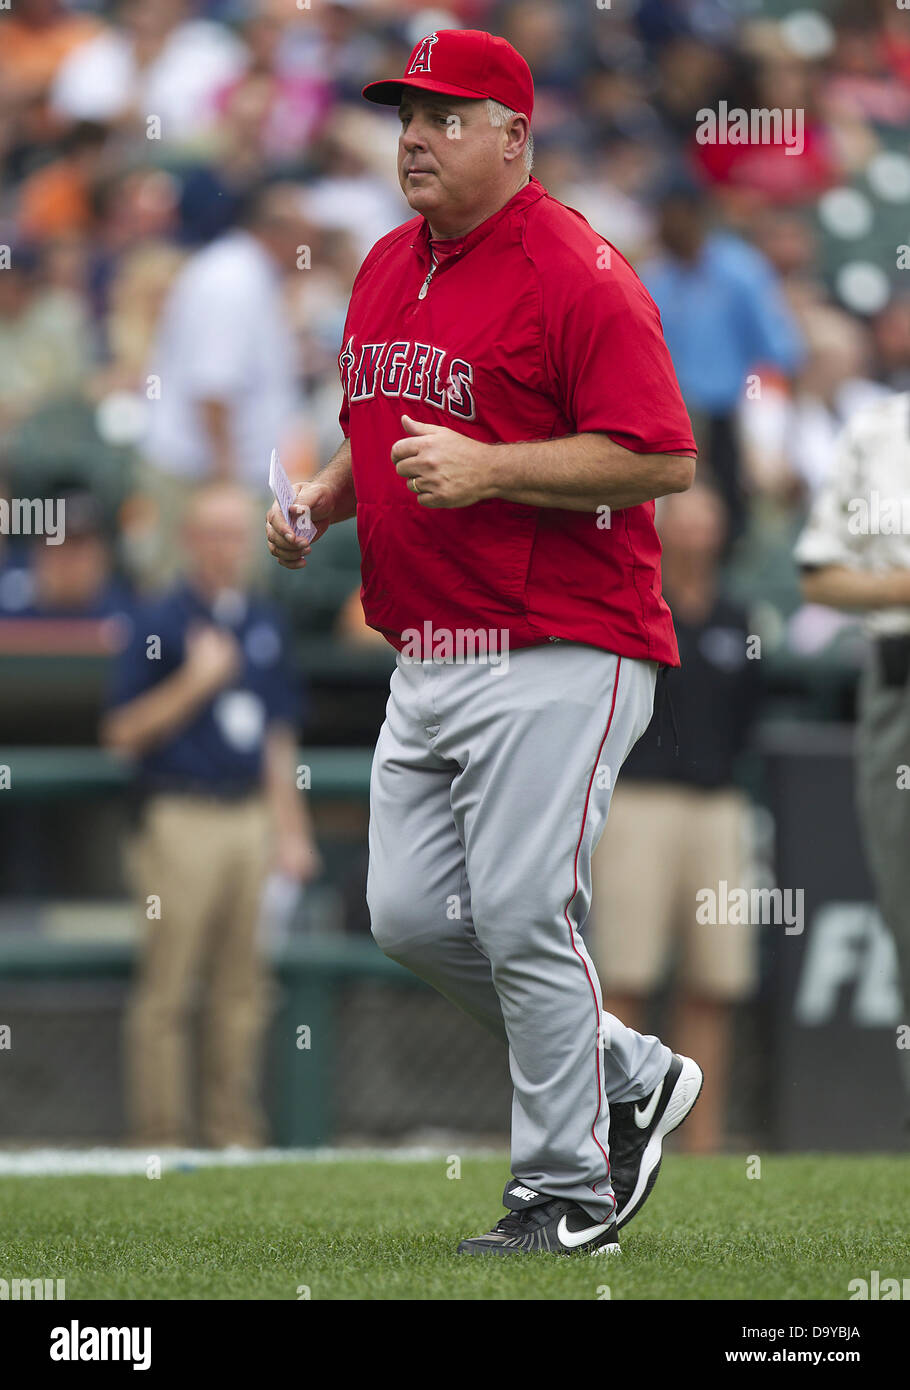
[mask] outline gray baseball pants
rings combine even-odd
[[[877,654],[874,650],[860,682],[856,758],[856,789],[861,831],[868,865],[882,917],[893,935],[904,1007],[901,1022],[910,1018],[910,873],[907,850],[910,843],[910,794],[897,785],[898,768],[907,764],[910,745],[910,683],[889,686],[879,668]],[[910,1052],[899,1048],[898,1057],[904,1087],[910,1100]]]
[[[618,769],[652,717],[657,666],[580,644],[561,642],[514,651],[502,665],[408,662],[399,656],[372,767],[368,904],[378,945],[508,1044],[512,1091],[512,1172],[534,1190],[577,1201],[596,1220],[607,1220],[615,1207],[608,1160],[609,1103],[641,1099],[660,1083],[672,1053],[656,1037],[642,1036],[603,1011],[599,978],[579,932],[591,904],[591,854],[602,833]]]

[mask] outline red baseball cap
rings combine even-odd
[[[385,105],[398,105],[403,87],[407,87],[472,99],[490,98],[531,119],[534,99],[533,79],[527,62],[507,40],[484,31],[472,30],[439,30],[425,36],[414,46],[403,77],[372,82],[363,88],[362,95],[368,100]]]

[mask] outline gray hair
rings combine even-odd
[[[492,99],[486,99],[486,106],[489,123],[496,128],[504,126],[519,113]],[[534,147],[533,135],[529,129],[524,155],[525,170],[530,173],[533,167]]]

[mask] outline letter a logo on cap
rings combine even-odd
[[[431,69],[431,56],[432,46],[438,42],[438,36],[435,32],[422,39],[414,54],[412,61],[405,75],[409,76],[424,72],[430,73]]]

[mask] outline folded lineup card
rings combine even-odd
[[[297,517],[296,522],[291,522],[290,507],[295,501],[295,492],[280,461],[277,449],[271,451],[269,474],[269,485],[278,503],[284,517],[299,538],[309,541],[315,536],[317,527],[304,516]]]

